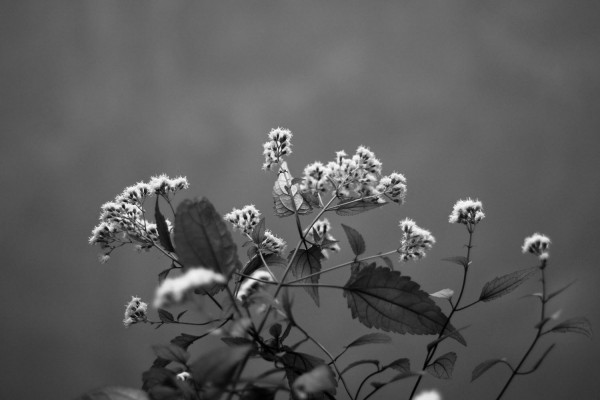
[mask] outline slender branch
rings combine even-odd
[[[373,372],[369,374],[363,379],[358,388],[356,393],[356,397],[354,398],[358,399],[359,395],[360,392],[362,388],[367,381],[367,380],[376,375],[384,371],[386,369],[379,369],[378,367],[378,370]]]
[[[203,326],[211,324],[217,322],[225,320],[223,319],[216,319],[214,320],[213,320],[201,323],[184,322],[180,321],[165,322],[163,321],[154,321],[148,320],[144,322],[148,323],[152,325],[161,324],[175,324],[188,325]]]

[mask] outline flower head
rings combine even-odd
[[[389,176],[385,176],[380,179],[379,183],[376,187],[378,191],[387,195],[397,202],[402,204],[405,200],[407,187],[406,184],[406,178],[401,174],[396,172],[392,172]]]
[[[301,188],[303,191],[306,190],[314,192],[325,192],[331,188],[331,185],[328,178],[331,172],[329,168],[324,166],[321,162],[317,161],[313,163],[308,165],[304,170],[304,176]]]
[[[309,231],[305,231],[306,238],[315,243],[321,246],[322,254],[326,259],[329,256],[328,251],[338,252],[340,251],[340,247],[336,240],[330,233],[331,229],[331,225],[327,218],[323,218],[315,222],[312,227]]]
[[[226,278],[221,274],[205,268],[200,267],[198,268],[191,268],[186,272],[178,277],[165,279],[156,291],[153,304],[155,308],[161,308],[174,303],[182,302],[186,294],[192,290],[203,287],[207,288],[217,284],[222,284],[226,283]]]
[[[531,236],[526,238],[522,247],[522,253],[527,253],[528,252],[538,256],[541,259],[547,259],[549,255],[547,250],[551,242],[548,237],[539,233],[535,233]]]
[[[399,223],[399,225],[403,232],[403,234],[398,251],[400,254],[400,261],[405,262],[411,260],[417,260],[425,257],[425,250],[431,248],[435,241],[435,239],[430,232],[417,226],[413,220],[407,218]]]
[[[139,322],[147,322],[147,309],[148,305],[140,300],[141,298],[133,296],[132,295],[132,299],[126,305],[123,322],[126,327]]]
[[[159,175],[151,177],[149,184],[150,190],[154,193],[160,195],[166,195],[170,193],[174,193],[179,190],[186,189],[189,187],[189,184],[186,177],[179,177],[172,179],[164,174]]]
[[[264,234],[264,238],[262,242],[259,246],[260,251],[264,254],[282,254],[285,249],[287,245],[284,240],[272,234],[271,230],[265,230]]]
[[[293,135],[290,130],[282,128],[277,128],[271,130],[268,136],[270,140],[263,144],[263,154],[265,157],[265,162],[262,167],[262,169],[267,170],[276,171],[284,155],[292,154],[291,145],[291,139]]]
[[[273,278],[271,277],[270,273],[263,269],[259,269],[251,274],[251,278],[248,278],[241,284],[236,297],[238,301],[243,303],[247,302],[250,296],[256,292],[266,284],[263,282],[273,282]]]
[[[485,216],[482,209],[482,205],[481,201],[477,200],[472,200],[470,197],[465,200],[458,200],[454,206],[452,212],[449,217],[449,223],[459,223],[472,225],[476,224],[482,220]]]
[[[439,392],[435,391],[436,390],[433,390],[429,391],[424,391],[417,395],[414,400],[441,400],[441,396],[440,396]]]
[[[234,209],[229,213],[224,216],[224,219],[232,224],[234,229],[238,229],[244,233],[250,235],[255,227],[260,221],[260,213],[254,205],[247,205],[240,209]]]
[[[185,371],[182,372],[176,375],[176,379],[180,381],[184,381],[188,380],[192,377],[190,373]]]

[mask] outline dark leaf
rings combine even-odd
[[[351,278],[344,288],[344,295],[347,299],[353,318],[358,318],[360,322],[366,326],[399,333],[420,334],[436,334],[440,332],[446,323],[447,318],[427,293],[421,290],[419,285],[406,276],[401,276],[399,272],[372,265],[362,269],[356,276]]]
[[[222,337],[221,339],[223,342],[229,346],[253,345],[255,343],[250,339],[242,337]]]
[[[471,382],[477,379],[478,378],[488,370],[495,365],[499,363],[503,363],[507,365],[512,369],[512,367],[508,363],[505,358],[501,358],[503,359],[493,359],[487,360],[483,362],[476,366],[472,373],[472,377]]]
[[[160,366],[153,366],[142,374],[142,378],[143,384],[142,389],[147,391],[156,386],[163,385],[168,385],[172,384],[175,380],[175,373],[170,370]]]
[[[278,338],[281,336],[282,330],[282,325],[278,323],[274,323],[276,324],[271,325],[269,329],[269,332],[273,338]]]
[[[376,366],[377,368],[379,365],[379,360],[369,359],[367,360],[361,360],[355,361],[351,363],[345,368],[340,372],[340,375],[343,375],[344,373],[357,366],[367,364],[372,364]]]
[[[282,288],[282,306],[287,318],[289,321],[291,325],[295,325],[294,316],[293,318],[292,309],[293,299],[291,299],[287,287]]]
[[[576,282],[575,280],[573,281],[559,289],[551,293],[547,296],[546,301],[548,301],[554,297],[558,295],[567,289]]]
[[[137,389],[121,387],[103,387],[105,388],[96,389],[88,392],[77,399],[78,400],[150,400],[149,396],[144,391]]]
[[[158,312],[160,320],[165,323],[170,323],[175,322],[175,320],[173,316],[169,311],[162,309],[158,309]]]
[[[251,235],[252,239],[252,240],[255,244],[260,245],[263,241],[265,237],[265,219],[266,218],[262,217],[259,222],[254,228]]]
[[[186,350],[174,344],[171,343],[167,345],[158,345],[152,346],[154,352],[157,357],[167,361],[178,362],[181,364],[185,365],[189,359],[189,355]]]
[[[455,352],[450,352],[441,356],[435,360],[432,364],[428,365],[424,370],[434,377],[441,379],[451,379],[454,366],[457,356]]]
[[[261,257],[257,254],[245,265],[241,272],[242,275],[248,276],[260,268],[264,267]],[[274,267],[280,267],[285,269],[287,266],[287,260],[275,254],[269,254],[263,256],[269,268]],[[241,281],[244,279],[243,277],[239,280]]]
[[[593,333],[592,330],[591,325],[588,319],[584,317],[576,317],[567,320],[555,326],[547,332],[561,332],[559,333],[569,332],[578,333],[591,338]]]
[[[381,333],[369,333],[371,334],[366,334],[358,338],[346,346],[344,347],[347,348],[354,347],[363,345],[368,344],[372,344],[391,343],[391,339],[388,335]]]
[[[381,256],[380,258],[382,259],[388,268],[392,270],[394,269],[394,265],[392,261],[389,257],[385,256]]]
[[[228,276],[235,270],[240,269],[241,265],[237,255],[237,247],[225,222],[208,199],[204,198],[200,200],[185,200],[177,207],[174,239],[179,259],[186,269],[200,266]]]
[[[170,343],[180,347],[185,350],[193,343],[197,340],[201,338],[203,336],[196,336],[183,333],[171,340]]]
[[[290,387],[293,387],[293,384],[297,378],[306,372],[311,370],[320,365],[325,365],[324,361],[321,359],[308,354],[290,351],[287,351],[280,359],[285,369],[288,382]],[[317,400],[325,399],[327,397],[322,394],[316,394],[314,395],[308,396],[308,399]],[[300,398],[292,390],[292,399],[296,400]]]
[[[407,358],[402,358],[396,360],[384,367],[384,369],[392,368],[393,369],[398,371],[403,374],[409,373],[410,371],[410,360]]]
[[[521,270],[498,277],[486,283],[483,288],[479,300],[486,302],[493,300],[513,291],[526,280],[536,273],[538,269],[537,267],[530,268]]]
[[[467,268],[469,263],[466,257],[462,256],[452,256],[454,257],[450,257],[442,259],[442,261],[445,261],[450,262],[455,264],[460,265],[466,268]]]
[[[364,240],[361,234],[356,230],[346,225],[341,224],[344,230],[349,242],[351,248],[355,256],[357,256],[364,253],[366,249]]]
[[[463,336],[459,332],[469,327],[470,325],[465,326],[458,329],[456,329],[449,323],[447,327],[446,327],[444,335],[441,336],[435,340],[427,344],[427,349],[428,351],[439,343],[448,338],[453,338],[461,344],[467,346],[466,342]]]
[[[295,256],[291,263],[291,269],[292,273],[295,277],[300,278],[319,272],[321,269],[321,261],[324,257],[319,246],[311,246],[308,250],[300,249],[297,251]],[[319,305],[319,295],[317,286],[308,286],[303,288],[305,289],[315,302],[318,307]],[[298,282],[301,283],[308,283],[317,284],[320,278],[320,275],[316,275]],[[291,250],[288,260],[291,259],[294,252]]]
[[[247,355],[252,350],[251,346],[235,346],[231,347],[222,347],[215,349],[199,358],[190,365],[190,371],[195,381],[202,385],[209,383],[216,387],[221,388],[228,384],[231,380],[233,374],[237,366]]]
[[[361,270],[369,266],[375,267],[376,265],[374,262],[370,264],[365,263],[367,262],[360,261],[358,262],[353,262],[350,266],[351,272],[351,276],[350,280],[354,280],[354,279],[358,274]]]
[[[270,388],[266,388],[253,385],[244,388],[244,389],[241,395],[240,400],[275,400],[276,390]]]
[[[294,381],[293,386],[294,393],[301,398],[309,397],[306,395],[315,395],[327,392],[333,395],[336,393],[337,382],[331,369],[326,364],[322,364],[317,366],[309,371],[302,374]]]
[[[345,199],[338,202],[334,209],[336,213],[341,216],[351,216],[355,215],[377,208],[378,208],[388,203],[380,203],[368,201],[359,200],[355,199]]]
[[[320,203],[318,194],[310,191],[303,191],[305,192],[301,192],[301,194],[304,200],[308,203],[310,207],[315,208],[321,208],[321,204]]]
[[[163,248],[169,252],[174,252],[175,250],[173,246],[171,241],[170,234],[167,223],[165,218],[161,212],[159,206],[159,196],[157,196],[155,206],[155,221],[157,226],[157,230],[159,235],[159,241]]]
[[[370,382],[371,386],[375,388],[375,389],[379,389],[387,384],[387,383],[380,382],[376,381],[372,381],[374,382]]]

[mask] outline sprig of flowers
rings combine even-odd
[[[147,310],[148,306],[147,303],[141,301],[141,297],[132,296],[132,299],[126,304],[123,322],[126,328],[133,324],[147,321]]]
[[[412,260],[418,260],[426,256],[425,250],[430,249],[435,242],[435,239],[429,231],[418,227],[414,221],[408,218],[407,218],[399,222],[400,227],[403,232],[403,236],[400,242],[400,246],[398,249],[398,253],[400,253],[400,261],[404,262]]]
[[[474,225],[480,222],[485,216],[483,210],[482,203],[478,200],[473,200],[470,198],[463,200],[458,200],[454,206],[452,212],[449,217],[449,223],[459,223],[467,225]]]
[[[550,254],[546,251],[551,243],[550,239],[546,236],[539,233],[535,233],[531,236],[525,238],[522,248],[522,253],[529,253],[533,254],[537,256],[541,259],[547,259]]]
[[[282,161],[283,156],[288,155],[292,153],[291,146],[291,139],[293,135],[290,130],[282,128],[278,128],[271,130],[268,136],[270,140],[263,145],[263,154],[265,157],[265,162],[262,167],[264,170],[277,171],[279,165]]]
[[[260,222],[260,218],[261,214],[254,205],[247,205],[240,209],[234,209],[229,213],[224,216],[224,219],[232,224],[233,228],[242,232],[247,235],[251,234],[255,226]]]

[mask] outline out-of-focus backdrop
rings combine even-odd
[[[134,294],[150,300],[156,284],[156,274],[169,264],[156,253],[138,255],[125,247],[104,266],[96,261],[98,250],[86,244],[102,203],[111,199],[126,186],[159,173],[187,175],[192,187],[177,198],[208,196],[222,213],[252,202],[266,214],[269,227],[294,242],[292,222],[270,216],[273,175],[261,171],[261,145],[270,129],[281,125],[295,132],[290,167],[298,175],[309,161],[329,161],[340,148],[352,153],[360,143],[369,146],[383,162],[385,172],[396,170],[407,175],[409,191],[406,206],[390,205],[353,219],[330,216],[344,252],[331,258],[329,266],[351,257],[340,223],[358,228],[365,236],[369,254],[396,248],[400,234],[397,221],[408,216],[433,232],[438,242],[424,261],[397,266],[431,292],[447,287],[458,289],[460,269],[440,259],[463,253],[467,234],[462,227],[446,223],[454,201],[470,196],[482,199],[487,216],[476,232],[473,265],[465,300],[475,300],[483,283],[496,276],[535,264],[534,257],[520,254],[523,238],[539,230],[553,239],[548,277],[551,290],[576,279],[576,285],[549,305],[550,313],[562,309],[562,317],[585,316],[600,330],[598,239],[600,192],[598,187],[600,111],[600,4],[581,1],[520,1],[230,2],[151,1],[3,2],[0,15],[0,142],[0,169],[2,188],[2,379],[0,399],[69,399],[100,385],[140,386],[140,375],[154,359],[150,347],[188,329],[122,325],[123,304]],[[458,352],[455,379],[446,382],[426,377],[421,388],[437,388],[447,400],[494,398],[509,374],[500,366],[470,384],[471,368],[484,359],[505,356],[514,361],[522,355],[533,336],[539,309],[534,299],[519,297],[540,290],[534,279],[510,295],[458,314],[455,326],[473,325],[463,333],[470,345],[466,349],[448,341],[441,350]],[[595,399],[600,391],[598,340],[567,334],[544,338],[543,344],[559,343],[537,373],[516,379],[507,399]],[[332,352],[367,330],[351,317],[340,292],[323,291],[320,310],[301,292],[296,295],[298,316]],[[415,368],[421,365],[429,338],[394,335],[394,346],[371,346],[344,357],[346,362],[362,358],[410,358]],[[406,380],[381,391],[381,398],[405,399],[414,381]],[[323,277],[323,282],[345,282],[347,270]]]

